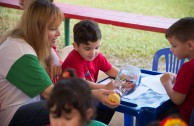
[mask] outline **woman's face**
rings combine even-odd
[[[23,9],[27,8],[27,7],[31,1],[32,0],[19,0],[19,4],[21,9]]]
[[[50,46],[52,47],[56,47],[56,41],[58,37],[59,36],[60,36],[59,26],[61,23],[61,21],[57,21],[59,22],[55,22],[55,24],[50,27],[49,28],[48,34],[49,42]]]

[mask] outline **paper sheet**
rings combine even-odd
[[[124,96],[124,98],[131,99],[133,99],[137,97],[146,92],[148,92],[146,91],[150,89],[151,88],[144,86],[139,86],[134,90],[136,91],[134,91],[128,95]]]
[[[161,74],[159,75],[152,76],[146,77],[144,77],[141,79],[141,83],[152,89],[154,91],[160,94],[167,94],[167,93],[160,80],[160,77],[163,75]]]

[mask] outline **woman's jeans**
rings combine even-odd
[[[43,126],[50,123],[49,118],[49,113],[47,108],[46,101],[39,101],[41,102],[37,102],[28,104],[22,106],[17,110],[10,123],[9,126]]]

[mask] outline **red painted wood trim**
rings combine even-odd
[[[18,3],[19,0],[0,0],[0,6],[5,7],[16,9],[20,9],[20,7]]]

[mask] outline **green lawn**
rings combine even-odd
[[[103,34],[102,41],[101,51],[115,66],[120,66],[127,63],[128,64],[135,65],[139,67],[144,68],[151,69],[151,61],[155,51],[160,48],[170,46],[162,33],[157,33],[132,29],[125,28],[109,25],[99,24]],[[94,0],[55,0],[57,1],[66,3],[86,6],[107,9],[122,11],[153,16],[157,16],[173,18],[177,18],[177,19],[188,16],[194,16],[194,0],[102,0],[98,1]],[[17,21],[21,15],[22,11],[0,7],[0,36],[6,31],[10,29],[17,24]],[[60,52],[64,45],[63,27],[62,23],[61,28],[61,36],[58,42],[58,48]],[[71,30],[73,26],[79,20],[71,20]],[[72,41],[72,35],[71,37],[71,43]]]

